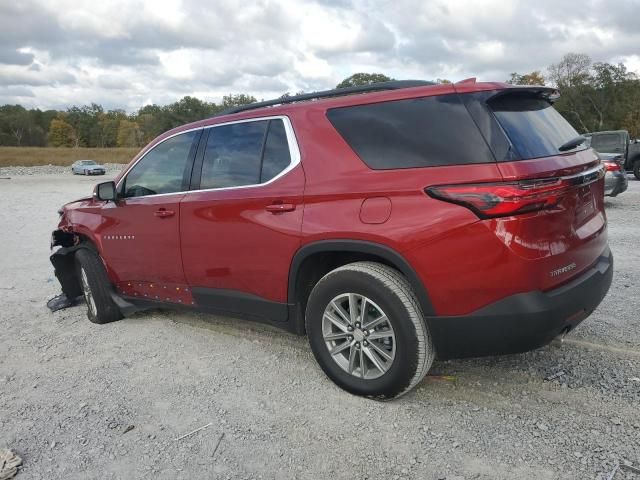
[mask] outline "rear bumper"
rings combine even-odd
[[[628,188],[628,181],[627,177],[626,172],[607,172],[605,176],[605,196],[610,196],[614,197],[623,192]]]
[[[465,316],[433,317],[428,319],[438,358],[445,359],[483,356],[524,352],[546,345],[565,330],[572,329],[591,314],[600,303],[608,291],[612,281],[613,271],[613,257],[608,247],[590,269],[568,283],[556,289],[545,292],[537,291],[513,295]]]

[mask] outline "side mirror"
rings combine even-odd
[[[94,190],[94,198],[105,201],[115,201],[117,196],[115,182],[110,181],[97,184]]]

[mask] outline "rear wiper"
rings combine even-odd
[[[586,138],[583,136],[578,136],[566,142],[560,146],[558,148],[559,151],[566,151],[574,148],[580,145],[586,141]]]

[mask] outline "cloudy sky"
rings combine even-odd
[[[447,78],[454,81],[473,76],[483,80],[506,80],[511,72],[542,70],[568,52],[588,53],[595,61],[624,62],[629,69],[640,73],[640,0],[520,0],[244,0],[0,0],[0,104],[19,103],[29,107],[58,108],[95,102],[109,108],[123,108],[132,111],[147,103],[167,104],[189,94],[214,102],[229,93],[250,93],[260,99],[278,96],[285,92],[308,91],[330,88],[354,72],[380,72],[399,79],[426,79]]]

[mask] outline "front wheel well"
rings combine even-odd
[[[328,241],[308,246],[299,251],[294,258],[290,272],[288,302],[293,310],[290,315],[293,329],[296,333],[305,334],[304,320],[307,302],[310,294],[317,282],[328,273],[346,264],[362,261],[370,261],[379,263],[395,269],[408,280],[420,302],[424,314],[428,316],[433,314],[431,303],[420,279],[405,259],[398,253],[388,247],[368,242],[350,241],[341,241],[337,242]]]
[[[79,279],[77,274],[75,254],[80,249],[86,249],[97,253],[98,251],[96,246],[91,239],[83,235],[72,232],[60,230],[56,230],[53,234],[53,238],[52,247],[57,246],[61,247],[51,254],[50,260],[54,268],[54,272],[59,281],[63,292],[69,299],[73,299],[81,295],[82,291]]]

